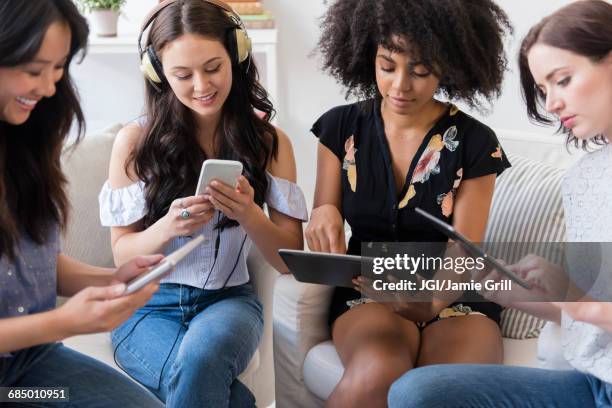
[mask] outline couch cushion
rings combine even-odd
[[[322,400],[326,400],[340,380],[344,372],[344,368],[333,344],[331,340],[320,343],[311,349],[308,353],[305,360],[303,369],[304,381],[308,389],[314,394]],[[538,367],[539,365],[537,358],[537,339],[522,340],[508,339],[503,339],[504,355],[503,364],[532,367]]]
[[[327,399],[340,380],[345,370],[334,345],[330,339],[317,345],[308,351],[306,356],[303,369],[304,383],[310,391],[323,400]]]
[[[113,266],[113,260],[110,243],[110,230],[101,226],[99,219],[99,207],[97,198],[101,188],[108,176],[109,162],[114,138],[123,125],[117,124],[98,133],[85,136],[79,144],[73,149],[68,149],[64,154],[62,160],[63,168],[68,177],[69,186],[68,190],[71,207],[70,219],[67,228],[67,233],[62,242],[63,252],[81,261],[98,266]]]
[[[519,156],[509,155],[509,159],[513,167],[509,169],[500,176],[496,184],[485,241],[490,242],[515,242],[532,243],[563,242],[565,237],[565,228],[561,189],[562,177],[565,171]],[[516,339],[534,338],[538,336],[545,322],[542,320],[514,309],[507,309],[502,312],[501,323],[503,336]],[[506,246],[503,254],[494,254],[510,263],[518,261],[521,255],[519,245]],[[548,258],[560,263],[562,253],[550,253],[550,246],[543,246]]]
[[[64,345],[105,363],[126,375],[128,375],[115,364],[113,356],[113,349],[109,333],[97,333],[93,334],[76,336],[63,340]],[[248,387],[252,387],[254,375],[260,364],[259,348],[253,356],[249,364],[243,373],[238,378]]]

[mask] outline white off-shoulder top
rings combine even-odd
[[[213,228],[217,221],[223,215],[216,211],[212,219],[199,231],[193,236],[202,234],[207,238],[206,242],[193,251],[179,264],[173,272],[160,282],[165,283],[177,283],[202,288],[206,281],[206,289],[218,289],[224,286],[237,286],[250,281],[246,261],[252,242],[241,226],[227,228],[221,232]],[[99,195],[100,219],[103,226],[127,226],[143,218],[146,213],[144,190],[146,185],[140,181],[122,188],[112,189],[106,181]],[[303,221],[309,220],[303,192],[298,185],[285,179],[279,178],[267,173],[268,187],[265,197],[265,202],[268,207],[293,218]],[[164,248],[164,254],[169,254],[183,245],[192,238],[188,237],[176,237]],[[214,263],[215,242],[220,233],[219,253]]]

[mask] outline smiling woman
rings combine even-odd
[[[163,280],[159,294],[131,320],[112,333],[118,363],[131,375],[152,391],[170,407],[229,406],[252,407],[255,403],[253,394],[237,377],[246,367],[258,346],[263,326],[263,311],[251,285],[246,259],[253,243],[272,266],[281,271],[287,270],[276,251],[281,247],[299,249],[303,247],[301,223],[307,216],[303,195],[296,183],[295,161],[288,136],[270,123],[274,111],[266,91],[258,81],[258,72],[251,55],[250,41],[238,17],[229,6],[217,0],[170,0],[160,3],[145,20],[143,32],[150,27],[142,52],[142,66],[146,79],[146,115],[122,129],[113,148],[108,182],[100,194],[101,219],[104,225],[110,226],[114,258],[119,262],[140,251],[169,253],[197,234],[204,234],[208,240]],[[243,164],[244,173],[229,185],[214,179],[201,195],[194,195],[204,159],[236,160]],[[261,210],[265,201],[271,217]]]
[[[161,259],[160,255],[135,260],[115,271],[82,264],[60,253],[60,234],[67,221],[69,207],[65,189],[66,181],[60,165],[60,158],[68,132],[74,120],[80,131],[83,127],[83,116],[68,72],[73,56],[85,48],[88,31],[85,20],[78,12],[71,0],[41,0],[35,1],[5,0],[0,3],[0,334],[0,387],[66,387],[71,406],[90,406],[155,407],[160,403],[124,377],[100,362],[63,346],[59,341],[69,336],[110,330],[125,319],[157,290],[157,283],[153,283],[131,295],[121,296],[125,288],[124,282],[143,272]],[[58,295],[73,296],[59,308],[55,308]]]
[[[87,36],[86,24],[75,17],[63,17],[75,15],[74,6],[68,7],[63,1],[53,8],[45,1],[35,6],[18,8],[11,2],[3,2],[0,6],[3,22],[0,31],[0,144],[2,155],[2,163],[6,169],[21,168],[20,177],[13,180],[7,185],[6,172],[0,180],[0,237],[0,254],[13,254],[13,246],[18,237],[17,225],[22,224],[30,235],[41,241],[44,235],[45,225],[44,220],[50,217],[59,222],[65,221],[67,210],[66,198],[63,192],[64,179],[58,161],[62,142],[74,119],[78,127],[83,128],[83,116],[68,73],[69,65],[75,54],[85,47]],[[9,189],[27,194],[29,199],[18,203],[15,196],[7,194]],[[38,146],[39,153],[32,152],[32,146]],[[15,215],[10,214],[18,207],[20,211]],[[48,178],[38,177],[37,174],[47,174]],[[34,166],[44,166],[38,171]],[[43,159],[49,153],[49,160]],[[34,27],[27,30],[23,27]]]
[[[218,41],[194,34],[187,34],[170,43],[163,49],[164,73],[178,100],[185,106],[197,113],[202,128],[209,128],[220,119],[221,107],[228,96],[232,85],[232,63],[229,55],[223,44]],[[208,146],[207,156],[213,156],[212,146]],[[208,127],[205,122],[209,122]]]
[[[43,98],[48,98],[54,95],[56,84],[62,77],[70,49],[71,30],[65,22],[54,22],[48,29],[44,35],[40,48],[33,59],[13,68],[0,68],[0,87],[2,93],[0,97],[0,119],[15,125],[22,124],[27,120],[39,101]]]

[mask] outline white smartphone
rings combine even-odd
[[[176,265],[194,249],[199,245],[204,242],[204,236],[200,235],[187,243],[169,255],[158,265],[148,272],[141,275],[127,283],[127,287],[123,295],[129,295],[137,291],[156,279],[164,276],[171,272]]]
[[[196,190],[195,195],[199,195],[204,194],[206,188],[214,178],[230,186],[234,187],[237,179],[242,173],[243,167],[242,163],[238,161],[226,160],[209,159],[204,161],[201,170],[198,183]]]

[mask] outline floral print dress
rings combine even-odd
[[[385,135],[379,100],[373,99],[333,108],[321,116],[313,125],[311,131],[338,158],[342,168],[342,214],[350,226],[352,233],[347,253],[360,255],[362,242],[446,242],[448,238],[416,214],[414,208],[419,207],[452,225],[455,197],[462,181],[491,174],[501,174],[510,164],[495,134],[490,128],[451,105],[425,136],[411,163],[401,191],[397,192],[390,151]],[[360,297],[358,292],[345,288],[336,288],[332,302],[330,322],[347,310],[346,301]],[[498,316],[484,313],[497,320]]]

